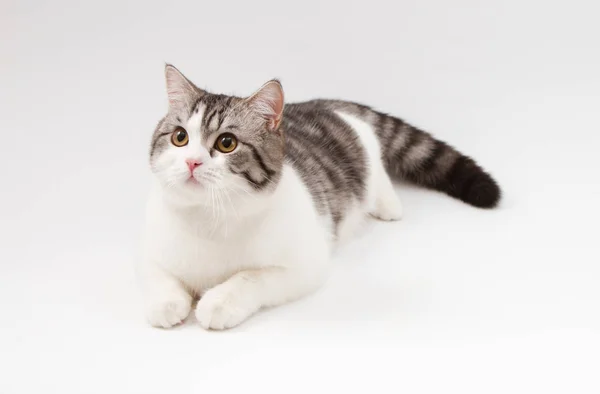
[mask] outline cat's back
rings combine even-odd
[[[282,127],[287,144],[287,156],[293,159],[300,149],[295,148],[306,148],[317,154],[327,153],[327,156],[344,163],[353,159],[358,161],[358,165],[364,164],[365,157],[364,150],[364,141],[361,141],[361,137],[340,114],[349,115],[358,119],[364,118],[368,114],[369,108],[356,103],[337,100],[316,99],[308,101],[285,105]]]
[[[331,100],[312,100],[304,102],[285,105],[282,127],[285,137],[286,161],[295,168],[311,193],[320,214],[330,214],[335,224],[343,219],[345,213],[354,201],[364,200],[368,171],[368,156],[360,136],[339,113],[356,114],[361,109],[354,104]]]

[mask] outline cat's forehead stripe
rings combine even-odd
[[[201,97],[197,99],[192,107],[192,111],[191,109],[190,114],[193,114],[198,113],[200,104],[202,99]]]
[[[218,130],[219,126],[219,125],[221,122],[220,118],[222,118],[221,114],[222,112],[220,107],[219,109],[215,110],[216,114],[216,115],[212,117],[211,121],[208,125],[208,128],[211,130]]]
[[[206,114],[203,124],[206,130],[213,132],[219,130],[222,126],[227,116],[233,97],[229,97],[213,96],[207,100],[206,106],[207,108],[205,112]]]
[[[197,108],[196,112],[188,119],[186,128],[189,133],[196,132],[201,133],[201,127],[206,109],[205,105],[200,104]]]
[[[207,113],[206,120],[205,118],[204,124],[209,128],[215,128],[211,125],[213,125],[213,121],[217,113],[218,108],[214,108],[213,106]]]

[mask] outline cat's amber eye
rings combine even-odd
[[[229,153],[235,150],[237,146],[237,139],[233,134],[229,133],[225,133],[220,135],[217,139],[215,145],[216,149],[223,153]]]
[[[189,141],[189,137],[188,134],[184,128],[178,127],[173,132],[171,137],[171,141],[175,146],[180,147],[187,145]]]

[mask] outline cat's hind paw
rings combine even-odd
[[[371,214],[371,215],[381,220],[386,221],[396,221],[401,219],[403,215],[403,207],[399,198],[399,197],[392,193],[388,193],[388,194],[381,196],[377,199],[376,204],[375,210]]]

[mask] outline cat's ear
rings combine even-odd
[[[281,83],[277,80],[271,80],[263,85],[260,89],[247,99],[252,109],[265,119],[267,122],[267,126],[270,131],[276,130],[279,126],[283,117],[284,101],[284,95]]]
[[[169,64],[165,65],[165,75],[169,105],[171,109],[179,108],[186,104],[193,96],[196,93],[200,90],[190,81],[175,67]]]

